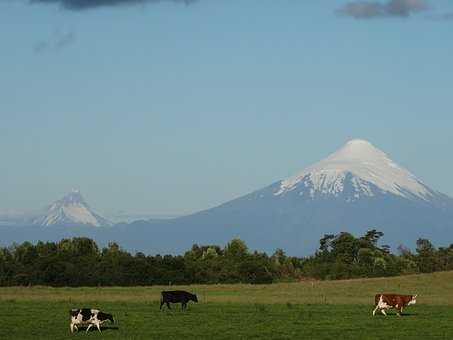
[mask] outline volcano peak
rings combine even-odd
[[[416,198],[426,200],[434,194],[422,181],[405,169],[394,162],[382,151],[366,140],[360,139],[352,139],[335,152],[319,162],[305,169],[298,174],[282,181],[279,189],[274,195],[282,195],[287,192],[300,189],[300,194],[310,189],[310,196],[332,194],[336,196],[343,192],[349,181],[352,188],[353,196],[357,198],[364,195],[373,197],[375,194],[390,193],[410,199]]]
[[[34,223],[44,226],[57,225],[88,225],[97,227],[111,224],[108,220],[97,214],[87,204],[79,190],[74,190],[73,190],[60,199],[56,201],[49,207],[44,215],[36,219]]]

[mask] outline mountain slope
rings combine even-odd
[[[298,174],[257,191],[214,208],[191,215],[159,223],[133,223],[126,228],[135,231],[125,240],[129,244],[145,247],[144,243],[134,238],[133,234],[148,235],[146,248],[162,250],[187,249],[193,242],[204,243],[223,243],[234,237],[241,237],[253,248],[271,251],[278,247],[285,249],[291,254],[306,254],[316,250],[319,239],[326,233],[337,233],[343,231],[362,233],[373,227],[385,232],[384,241],[395,247],[401,244],[412,246],[418,237],[427,237],[438,243],[453,242],[453,199],[430,188],[407,170],[395,163],[383,152],[365,140],[353,140],[325,159],[305,169]]]
[[[33,221],[33,223],[42,226],[62,225],[66,226],[75,225],[85,225],[97,227],[111,225],[109,221],[94,212],[85,201],[81,194],[78,190],[74,190],[61,199],[56,201],[51,205],[49,207],[44,215],[39,217]]]

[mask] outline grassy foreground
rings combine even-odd
[[[401,339],[453,339],[453,272],[401,277],[359,280],[289,283],[269,285],[199,285],[180,288],[196,292],[201,303],[189,305],[188,312],[181,312],[179,306],[174,305],[173,311],[160,312],[158,308],[159,292],[167,287],[101,288],[54,288],[42,287],[20,288],[0,288],[0,339],[65,339],[85,337],[103,339],[318,339],[382,339],[386,338]],[[97,307],[115,315],[117,323],[107,326],[101,335],[96,331],[70,335],[68,310],[75,307]],[[371,317],[374,293],[381,291],[419,294],[418,304],[408,308],[401,319],[393,314],[386,318],[382,316]]]

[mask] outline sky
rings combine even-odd
[[[448,0],[317,1],[297,0],[31,0],[0,0],[0,212],[18,212],[41,209],[73,189],[79,189],[92,208],[109,216],[116,214],[181,215],[209,208],[263,187],[294,174],[331,153],[353,138],[367,139],[436,190],[453,196],[453,68],[453,3]]]

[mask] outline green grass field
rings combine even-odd
[[[200,285],[177,287],[198,293],[200,304],[190,304],[187,312],[180,312],[180,305],[173,305],[173,311],[159,312],[159,292],[169,287],[97,288],[74,288],[22,287],[0,288],[0,339],[59,339],[82,338],[117,339],[335,339],[453,339],[453,272],[401,277],[359,280],[288,283],[269,285]],[[86,333],[82,331],[73,335],[69,332],[69,309],[75,307],[95,307],[113,314],[117,322],[106,327],[100,335],[97,330]],[[376,292],[394,292],[419,295],[417,305],[407,308],[400,319],[392,312],[388,317],[371,315],[374,296]]]

